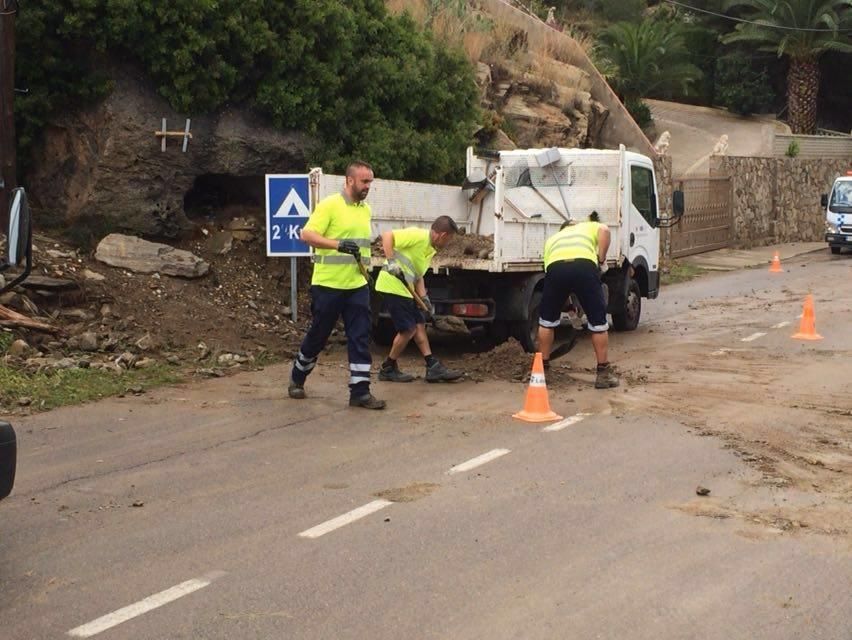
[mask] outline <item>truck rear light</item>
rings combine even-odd
[[[479,304],[471,303],[469,304],[452,304],[451,309],[452,315],[466,317],[484,317],[488,316],[489,312],[488,306],[484,304]]]

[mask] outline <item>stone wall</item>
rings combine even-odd
[[[710,167],[711,175],[730,176],[732,180],[734,231],[734,245],[743,248],[788,242],[823,240],[824,231],[824,212],[820,205],[820,194],[828,193],[835,178],[844,174],[849,169],[851,158],[847,160],[814,160],[794,158],[764,158],[725,156],[712,156]]]

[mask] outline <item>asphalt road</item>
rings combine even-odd
[[[287,366],[44,414],[16,421],[20,437],[19,477],[14,494],[0,505],[0,636],[7,640],[76,637],[113,639],[168,638],[610,638],[615,639],[852,638],[852,532],[785,531],[749,518],[696,515],[695,501],[747,497],[752,502],[794,499],[794,490],[761,485],[761,474],[723,440],[695,426],[695,413],[659,412],[625,400],[643,392],[632,384],[607,392],[567,387],[550,391],[554,409],[575,420],[556,431],[511,420],[523,401],[524,387],[517,383],[376,385],[376,393],[389,399],[389,410],[377,413],[346,408],[340,393],[347,372],[336,362],[324,362],[309,382],[310,399],[299,403],[284,398]],[[642,330],[614,338],[614,352],[623,359],[648,348],[647,366],[653,367],[657,344],[672,352],[696,347],[694,335],[684,338],[684,327],[702,335],[701,348],[769,349],[793,356],[804,347],[770,330],[750,343],[740,341],[774,319],[775,313],[751,314],[746,322],[729,313],[684,316],[705,300],[743,296],[778,298],[778,312],[795,323],[796,294],[807,288],[820,302],[820,327],[832,393],[848,389],[852,255],[832,258],[822,254],[799,258],[781,279],[757,270],[715,275],[665,289],[660,300],[648,303]],[[849,493],[831,506],[850,511]],[[696,497],[697,485],[712,487],[711,497]],[[588,345],[580,344],[575,357],[587,358]]]

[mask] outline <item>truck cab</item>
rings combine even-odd
[[[821,205],[825,211],[825,223],[826,229],[825,240],[829,245],[832,254],[839,254],[844,247],[852,249],[852,171],[847,171],[847,175],[836,178],[830,194],[822,194]]]

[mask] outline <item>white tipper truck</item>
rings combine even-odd
[[[847,171],[846,175],[838,177],[833,184],[830,194],[823,194],[821,198],[821,205],[825,212],[825,223],[826,229],[825,240],[829,245],[832,254],[839,254],[844,247],[852,249],[852,171]]]
[[[468,148],[464,186],[460,187],[376,179],[367,200],[372,210],[373,238],[387,230],[415,226],[428,227],[438,215],[450,215],[465,233],[493,237],[493,247],[485,255],[436,255],[424,280],[438,316],[450,315],[462,318],[471,331],[488,334],[499,342],[514,335],[527,351],[534,352],[544,274],[542,258],[546,238],[557,232],[567,219],[585,221],[594,210],[610,229],[612,238],[602,279],[608,295],[608,307],[614,330],[635,330],[641,314],[641,298],[656,298],[659,292],[660,228],[675,221],[683,212],[683,193],[674,192],[672,218],[660,217],[657,182],[652,159],[627,150],[623,146],[617,150],[558,148],[484,152]],[[341,190],[345,179],[313,170],[314,201]],[[387,343],[394,335],[389,319],[375,313],[374,337],[378,343]],[[569,302],[562,320],[578,329],[585,318],[575,299]],[[375,256],[372,268],[379,269],[384,260]]]

